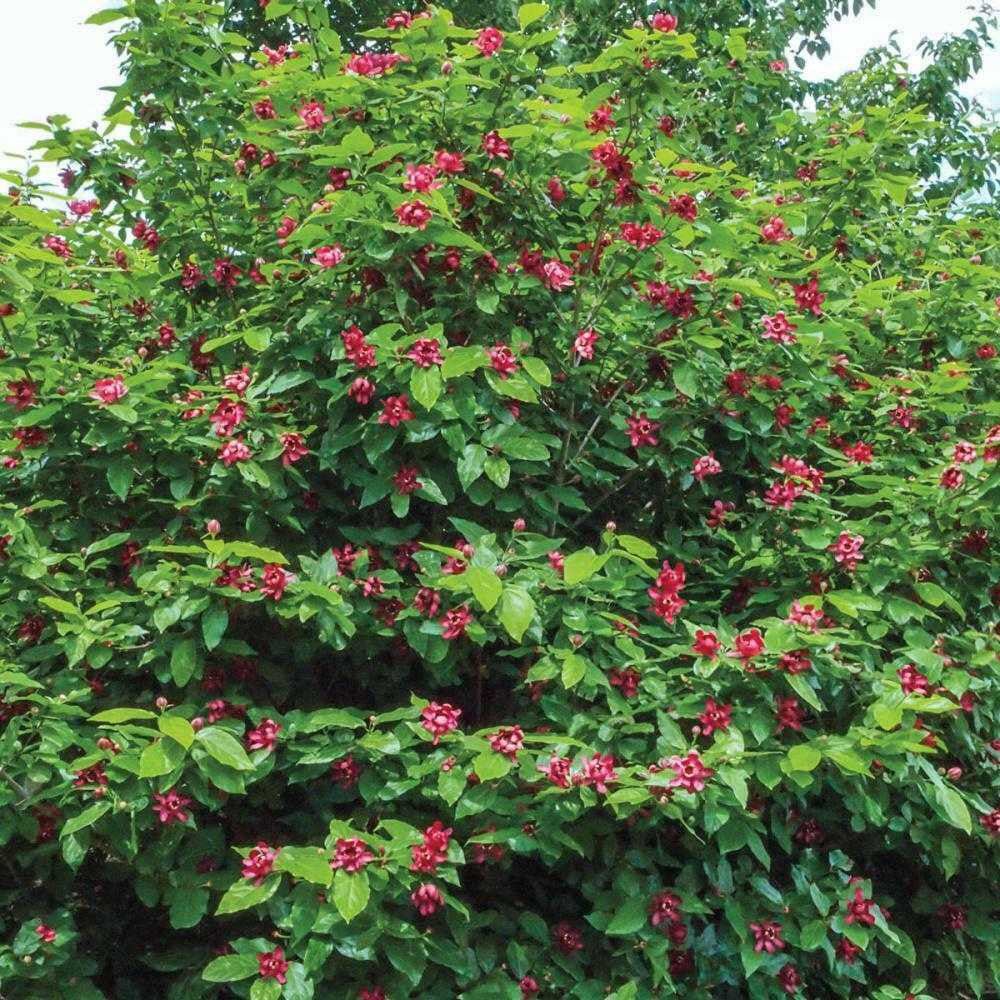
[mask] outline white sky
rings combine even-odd
[[[0,69],[0,170],[18,163],[7,154],[23,152],[40,134],[16,128],[18,122],[43,120],[50,113],[69,114],[74,126],[83,127],[101,115],[110,97],[99,89],[114,82],[118,73],[115,53],[107,44],[109,28],[81,24],[94,11],[113,5],[110,0],[1,0],[4,37],[22,41],[5,47]],[[805,73],[812,78],[835,76],[853,67],[868,48],[885,42],[893,30],[899,31],[904,56],[914,56],[917,43],[924,36],[936,37],[966,27],[972,7],[962,0],[878,0],[875,12],[867,8],[860,16],[833,23],[828,34],[833,50],[825,60],[811,60]],[[966,90],[989,106],[1000,110],[1000,52],[990,51],[982,71]]]

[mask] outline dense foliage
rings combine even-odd
[[[998,609],[1000,227],[992,204],[923,183],[942,122],[877,66],[800,112],[801,83],[750,28],[695,32],[662,11],[617,36],[587,63],[550,57],[562,36],[541,3],[522,4],[513,30],[459,27],[446,10],[395,16],[345,51],[321,0],[266,5],[265,16],[294,24],[294,41],[254,49],[218,0],[134,0],[97,18],[116,25],[125,74],[100,133],[53,118],[38,148],[64,167],[60,206],[28,175],[0,199],[2,502],[0,506],[0,992],[7,997],[338,1000],[846,996],[946,998],[994,993],[1000,980],[1000,696]],[[957,110],[949,155],[984,179],[997,136]]]

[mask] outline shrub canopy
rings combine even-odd
[[[516,30],[458,27],[446,10],[394,17],[345,52],[321,2],[273,3],[295,27],[291,42],[254,49],[215,0],[134,0],[96,20],[115,23],[125,74],[100,130],[52,119],[37,149],[65,167],[59,208],[29,172],[0,202],[0,309],[4,496],[0,508],[0,841],[3,845],[0,987],[9,997],[510,1000],[532,998],[951,996],[995,992],[1000,972],[996,891],[1000,803],[996,540],[1000,473],[997,335],[1000,295],[996,207],[923,182],[942,123],[878,69],[804,113],[783,59],[746,28],[695,33],[666,13],[624,30],[588,62],[557,60],[545,4],[522,4]],[[948,148],[982,180],[995,134],[964,118]]]

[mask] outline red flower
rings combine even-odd
[[[692,646],[692,650],[698,655],[713,658],[717,655],[721,647],[716,633],[697,629],[695,635],[695,641]]]
[[[512,760],[516,760],[517,754],[523,747],[523,732],[520,726],[516,726],[506,728],[502,728],[489,737],[490,746],[496,752]]]
[[[331,777],[340,788],[346,790],[356,785],[361,773],[361,768],[350,754],[333,762],[331,766]]]
[[[796,325],[790,322],[783,311],[779,311],[772,316],[763,315],[761,322],[765,332],[761,335],[763,340],[772,340],[781,344],[796,344],[797,339],[793,331],[797,329]]]
[[[918,671],[914,664],[906,664],[897,670],[897,672],[903,692],[907,694],[915,693],[927,697],[930,693],[930,686],[929,679]]]
[[[583,938],[580,931],[565,921],[561,921],[552,928],[551,934],[553,946],[562,954],[568,956],[582,950],[584,946]]]
[[[812,663],[807,650],[803,649],[782,653],[778,663],[779,668],[790,674],[800,674],[808,671],[812,668]]]
[[[635,448],[646,446],[656,446],[659,442],[657,434],[661,424],[648,418],[643,412],[626,418],[631,446]]]
[[[801,731],[805,715],[797,699],[793,697],[778,698],[776,712],[776,717],[778,724],[777,729],[779,733],[787,728],[797,731]]]
[[[425,229],[432,216],[431,210],[422,202],[414,200],[400,204],[395,210],[396,217],[400,224],[421,230]]]
[[[510,160],[512,157],[512,151],[510,145],[495,130],[484,135],[482,142],[482,147],[484,151],[489,157]]]
[[[678,25],[678,20],[676,16],[672,14],[663,12],[658,12],[651,17],[650,22],[650,27],[654,30],[665,33],[670,33],[675,31]]]
[[[650,922],[655,928],[662,924],[670,924],[681,920],[680,908],[681,898],[669,891],[663,891],[654,896],[649,904]]]
[[[39,923],[35,928],[35,932],[43,943],[50,944],[54,942],[56,938],[56,933],[54,929],[43,923]]]
[[[668,206],[668,211],[686,221],[693,221],[697,218],[698,212],[698,206],[697,202],[691,194],[683,194],[669,199]]]
[[[539,993],[540,988],[536,980],[531,975],[525,975],[520,980],[518,984],[521,991],[522,1000],[530,1000]]]
[[[687,602],[678,595],[685,585],[686,576],[684,564],[679,563],[674,567],[670,566],[669,560],[665,560],[662,565],[655,584],[646,591],[652,602],[650,609],[653,614],[661,618],[668,624],[673,624],[677,615]]]
[[[247,732],[246,741],[248,749],[254,751],[263,749],[272,752],[276,746],[278,733],[280,733],[283,727],[270,718],[265,718],[254,728]]]
[[[448,610],[440,621],[442,628],[442,638],[449,641],[461,638],[465,635],[467,626],[473,621],[473,617],[465,605]]]
[[[843,922],[848,925],[856,922],[865,926],[873,926],[877,920],[871,912],[871,908],[874,904],[872,899],[866,899],[862,889],[856,888],[854,898],[846,902],[846,914]]]
[[[979,822],[990,836],[995,837],[1000,837],[1000,808],[998,808],[980,817]]]
[[[383,410],[377,419],[378,424],[387,424],[393,428],[398,427],[400,423],[414,419],[414,414],[409,410],[407,394],[393,397],[387,397],[383,402]]]
[[[835,543],[828,546],[828,550],[834,553],[835,561],[842,566],[848,572],[853,572],[856,568],[858,563],[864,559],[861,549],[864,541],[863,536],[852,534],[848,532],[841,532]]]
[[[951,490],[959,489],[963,485],[964,479],[964,472],[956,465],[949,465],[942,473],[940,479],[940,484],[944,489]]]
[[[313,258],[316,264],[323,268],[327,269],[335,267],[341,263],[345,258],[345,253],[342,246],[338,243],[330,245],[324,245],[317,248],[313,251]]]
[[[722,465],[714,458],[714,451],[709,453],[696,459],[693,464],[692,470],[692,474],[697,481],[701,482],[707,477],[719,474],[722,470]]]
[[[606,794],[608,790],[607,785],[617,780],[617,774],[614,768],[614,758],[609,755],[596,753],[583,761],[579,770],[573,776],[573,784],[586,787],[594,787],[599,794]]]
[[[348,389],[347,394],[357,405],[367,405],[372,401],[375,391],[375,384],[366,378],[362,377],[358,377],[353,381]]]
[[[776,975],[783,991],[790,995],[792,995],[797,992],[802,980],[795,966],[791,963],[785,963]]]
[[[161,823],[165,825],[176,823],[186,823],[189,817],[186,807],[191,804],[192,800],[172,789],[164,793],[154,793],[153,797],[154,801],[153,809]]]
[[[825,294],[818,290],[818,279],[814,276],[805,284],[793,284],[793,291],[797,307],[804,312],[811,312],[816,316],[822,315],[822,305],[826,298]]]
[[[253,881],[254,886],[260,886],[273,869],[274,862],[278,855],[279,851],[268,846],[266,842],[262,841],[256,845],[242,861],[242,877]]]
[[[489,27],[480,31],[477,37],[472,43],[480,52],[485,58],[490,58],[501,49],[504,41],[504,35],[500,30],[494,27]]]
[[[848,965],[853,965],[857,957],[861,952],[861,948],[855,945],[847,938],[843,937],[838,943],[835,950],[838,957]]]
[[[406,179],[403,184],[404,190],[419,192],[426,192],[443,187],[443,181],[436,179],[439,171],[436,165],[429,164],[422,165],[409,164],[405,167]]]
[[[759,629],[753,628],[737,635],[734,641],[734,650],[737,656],[745,663],[764,653],[765,646],[763,637]]]
[[[286,982],[286,974],[290,965],[285,959],[282,947],[276,947],[272,952],[258,953],[257,957],[259,965],[259,976],[263,979],[273,979],[283,986]]]
[[[459,718],[462,714],[461,710],[449,704],[432,702],[421,711],[421,723],[423,728],[433,736],[433,745],[438,746],[442,735],[457,729]]]
[[[594,355],[594,347],[599,338],[598,333],[591,328],[583,330],[579,330],[574,340],[572,350],[575,355],[583,360],[592,360]]]
[[[760,233],[762,241],[766,243],[777,243],[793,239],[793,234],[788,230],[784,220],[777,216],[774,216],[766,223],[761,228]]]
[[[297,433],[284,433],[279,436],[279,440],[282,446],[282,465],[287,467],[299,461],[310,453],[305,444],[303,437]]]
[[[219,457],[225,466],[230,467],[237,463],[248,460],[252,457],[253,453],[241,438],[235,438],[223,445],[219,452]]]
[[[334,857],[329,862],[331,869],[338,870],[342,869],[349,873],[355,873],[361,870],[374,860],[374,855],[365,842],[358,838],[340,838],[336,840]]]
[[[491,367],[498,373],[501,379],[505,380],[519,368],[515,354],[507,344],[498,343],[488,349]]]
[[[675,776],[668,783],[667,788],[681,788],[690,793],[695,793],[703,791],[706,783],[715,773],[712,769],[705,767],[697,751],[692,750],[684,758],[676,755],[666,760],[666,766],[674,770]]]
[[[72,257],[72,251],[67,240],[63,236],[47,235],[41,241],[43,246],[62,259],[67,260]]]
[[[444,360],[440,352],[440,341],[436,338],[429,338],[425,339],[418,339],[407,353],[406,357],[410,358],[417,367],[425,369],[441,365]]]
[[[441,892],[435,885],[428,883],[423,883],[412,893],[410,898],[421,917],[431,916],[444,905],[444,898]]]
[[[551,177],[547,183],[547,190],[550,198],[554,205],[559,205],[566,199],[566,191],[558,177]]]
[[[362,76],[375,77],[384,75],[401,62],[408,61],[406,57],[396,53],[381,54],[377,53],[364,53],[360,54],[351,54],[343,72]]]
[[[314,131],[322,129],[324,125],[332,120],[332,116],[326,114],[324,105],[320,102],[314,101],[308,101],[298,110],[298,116],[305,128]]]
[[[704,711],[698,717],[701,727],[701,735],[710,736],[715,730],[726,731],[731,723],[732,707],[724,704],[718,704],[712,697],[706,699]]]
[[[457,153],[440,150],[435,154],[434,165],[442,172],[448,174],[457,174],[465,171],[465,165],[462,153]]]
[[[624,698],[632,698],[636,696],[641,678],[641,673],[632,666],[624,669],[612,668],[609,679],[611,686],[618,687]]]
[[[781,935],[781,926],[778,922],[766,921],[756,923],[750,923],[749,927],[754,936],[754,950],[759,953],[763,951],[769,954],[785,949],[785,943]]]
[[[7,382],[8,395],[4,398],[5,402],[13,406],[16,412],[22,412],[34,405],[37,400],[38,386],[29,379],[22,379]]]
[[[89,394],[90,398],[97,400],[103,405],[108,405],[116,402],[124,397],[129,391],[122,375],[116,375],[112,377],[97,380]]]
[[[417,477],[420,471],[417,467],[401,466],[393,476],[393,482],[396,494],[405,495],[411,494],[423,487]]]

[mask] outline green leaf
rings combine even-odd
[[[972,822],[969,809],[960,793],[951,787],[942,784],[936,787],[935,792],[937,801],[949,823],[970,835],[972,828]]]
[[[84,23],[99,26],[111,23],[116,20],[127,18],[129,14],[128,8],[111,8],[98,11],[87,18]]]
[[[457,474],[462,488],[467,491],[470,485],[476,481],[483,473],[488,452],[480,445],[471,443],[466,445],[457,464]]]
[[[411,375],[410,384],[410,390],[414,399],[427,410],[431,410],[440,396],[442,388],[442,376],[437,366],[427,368],[415,367]]]
[[[503,457],[490,455],[485,459],[484,466],[484,470],[488,478],[500,488],[504,489],[508,486],[510,478],[510,467],[508,462]]]
[[[236,954],[222,956],[215,959],[206,967],[202,974],[202,978],[209,982],[231,982],[245,979],[257,974],[259,969],[259,963],[255,955]]]
[[[171,772],[184,760],[185,750],[181,745],[171,739],[165,740],[160,739],[146,747],[140,756],[139,765],[139,777],[145,778],[162,776]]]
[[[495,315],[500,299],[499,293],[492,289],[484,288],[479,291],[476,296],[476,303],[479,310],[488,315]]]
[[[565,557],[563,579],[567,585],[574,585],[588,579],[606,563],[609,557],[607,553],[598,556],[593,549],[588,547]]]
[[[209,890],[186,885],[181,887],[171,888],[164,897],[170,902],[169,917],[171,927],[178,929],[184,929],[196,926],[204,916],[207,910],[209,899]]]
[[[651,559],[656,557],[656,550],[654,546],[642,539],[631,535],[625,534],[615,536],[615,542],[626,551],[643,559]]]
[[[747,44],[743,33],[734,31],[729,33],[726,42],[726,48],[732,58],[738,62],[744,62],[747,57]]]
[[[283,988],[282,984],[273,979],[258,979],[252,984],[250,992],[249,1000],[279,1000],[283,992]]]
[[[506,586],[500,602],[499,619],[512,638],[519,642],[534,618],[535,612],[535,605],[530,595],[523,588],[516,586]]]
[[[484,751],[475,757],[473,761],[473,769],[478,777],[483,781],[497,779],[506,775],[511,769],[511,763],[509,759],[495,751]]]
[[[453,767],[448,771],[440,770],[437,779],[438,792],[441,797],[449,806],[453,806],[457,801],[467,785],[467,777],[465,771],[460,767]]]
[[[196,644],[192,639],[185,639],[180,641],[174,646],[171,657],[171,674],[175,683],[179,687],[184,687],[191,679],[200,661]]]
[[[151,719],[156,717],[155,713],[147,710],[135,708],[118,708],[106,710],[89,717],[88,721],[95,723],[116,724],[138,719]]]
[[[489,360],[485,349],[481,346],[474,346],[470,347],[456,347],[449,350],[441,367],[441,374],[443,378],[448,379],[471,373],[488,364]]]
[[[807,951],[814,950],[822,945],[827,939],[828,928],[826,922],[821,920],[813,920],[806,924],[802,929],[800,935],[800,947]]]
[[[370,889],[368,875],[364,870],[352,874],[340,869],[335,872],[333,883],[333,898],[336,906],[343,919],[348,923],[363,911],[367,905],[370,897]]]
[[[800,674],[785,674],[786,681],[796,694],[797,694],[813,708],[818,711],[822,711],[823,707],[818,697],[804,675]]]
[[[612,917],[605,930],[606,934],[614,936],[634,934],[643,928],[648,922],[648,900],[644,894],[634,893],[621,904]]]
[[[684,395],[692,400],[698,396],[699,386],[696,369],[690,365],[686,364],[682,364],[673,368],[672,372],[672,376],[675,387]]]
[[[814,770],[820,763],[822,759],[822,753],[814,747],[808,744],[803,744],[792,747],[787,754],[789,764],[793,770],[807,772]]]
[[[541,359],[536,357],[526,357],[522,359],[522,365],[526,373],[536,382],[544,387],[552,386],[552,375],[550,370],[546,363]]]
[[[587,667],[587,661],[576,653],[572,653],[564,658],[561,674],[562,685],[567,689],[571,689],[583,678],[586,673]]]
[[[502,583],[494,571],[483,567],[473,565],[468,567],[462,576],[463,580],[469,584],[477,601],[486,612],[492,610],[499,600],[503,591]]]
[[[252,880],[242,879],[230,886],[221,899],[216,910],[216,915],[222,915],[241,911],[264,902],[274,894],[281,882],[281,876],[271,873],[260,886],[255,886]]]
[[[196,734],[196,743],[200,746],[213,758],[221,764],[242,771],[253,770],[254,766],[241,745],[230,733],[214,725],[207,726]]]
[[[201,615],[201,623],[202,633],[206,649],[211,650],[218,646],[228,627],[229,619],[228,611],[220,606],[212,606]]]
[[[174,740],[186,749],[190,747],[195,737],[195,732],[190,722],[180,716],[168,715],[161,715],[158,720],[158,727],[160,731]]]
[[[375,150],[375,144],[371,137],[357,125],[343,139],[340,143],[340,150],[349,155],[357,155],[366,156]]]
[[[306,847],[300,848],[286,847],[281,849],[274,864],[275,870],[287,872],[295,878],[304,880],[314,884],[329,886],[333,873],[330,867],[328,855],[322,849]]]
[[[109,487],[123,502],[126,498],[132,485],[134,475],[134,463],[129,459],[119,459],[112,460],[108,465],[106,475]]]
[[[89,557],[101,552],[109,550],[117,547],[131,538],[131,532],[117,532],[89,545],[86,550],[86,555]]]
[[[102,801],[89,807],[81,813],[67,820],[60,830],[60,839],[69,836],[92,825],[112,808],[112,804],[107,801]]]
[[[549,8],[548,4],[536,2],[521,4],[518,9],[517,15],[519,26],[523,30],[532,23],[545,16],[548,12]]]

